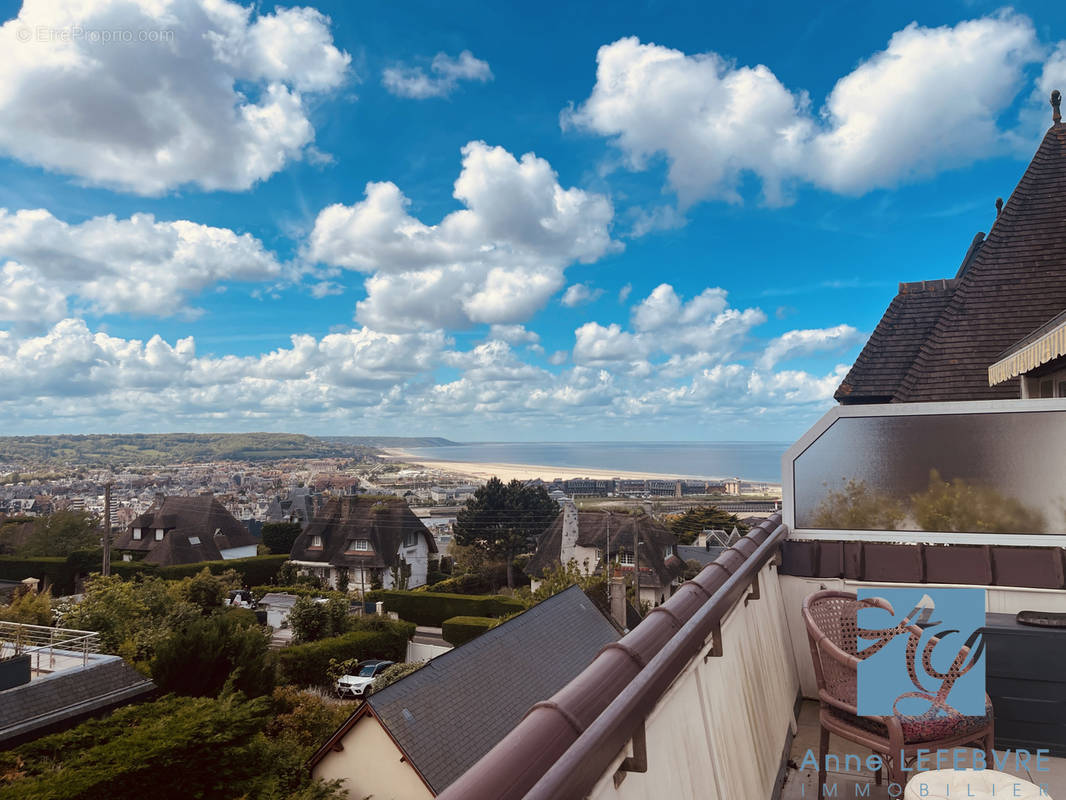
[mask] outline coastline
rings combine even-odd
[[[478,480],[486,480],[494,476],[504,481],[541,479],[548,483],[557,478],[563,479],[580,478],[602,479],[619,478],[625,479],[702,480],[717,480],[713,477],[685,474],[626,471],[579,467],[567,467],[496,462],[468,462],[444,460],[417,456],[399,448],[382,448],[382,453],[388,460],[421,466],[430,470],[437,470]]]

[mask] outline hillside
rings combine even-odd
[[[139,465],[226,460],[264,461],[291,458],[360,457],[374,453],[373,447],[352,441],[331,441],[299,434],[267,433],[214,434],[173,433],[169,434],[106,434],[0,437],[0,463],[16,464],[111,465]]]
[[[440,437],[410,437],[388,436],[329,436],[320,438],[324,441],[341,445],[347,445],[364,446],[378,448],[388,448],[453,446],[459,443]]]

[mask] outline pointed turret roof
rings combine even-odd
[[[1004,350],[1066,310],[1066,126],[1056,119],[984,241],[975,240],[955,279],[900,285],[900,290],[835,396],[842,403],[908,402],[1016,398],[1019,394],[1017,378],[989,387],[988,368]]]

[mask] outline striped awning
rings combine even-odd
[[[1066,355],[1066,322],[1065,320],[1031,341],[1023,343],[1010,351],[988,368],[989,385],[993,386],[1030,371],[1061,356]]]

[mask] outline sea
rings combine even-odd
[[[683,475],[701,478],[723,478],[736,477],[755,482],[781,483],[781,458],[790,443],[713,442],[479,442],[421,448],[404,448],[413,455],[438,460],[479,463],[503,463],[553,466],[579,470],[583,468],[642,473],[661,473]]]

